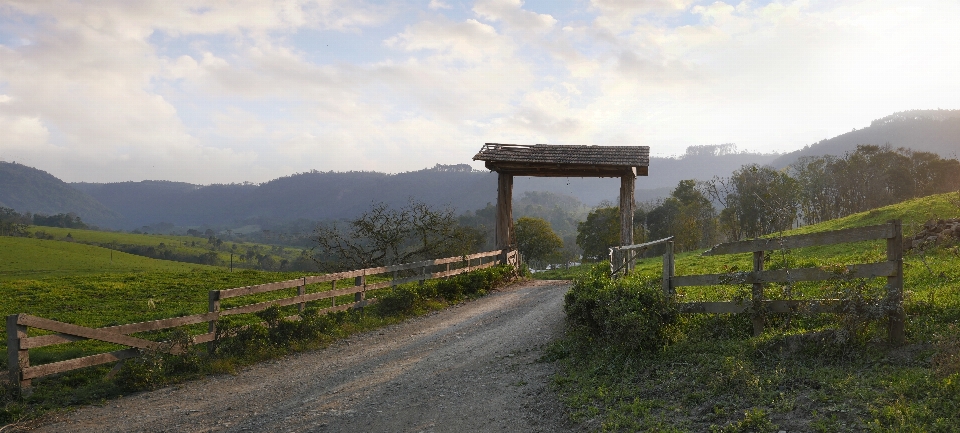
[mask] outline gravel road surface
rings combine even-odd
[[[134,395],[55,416],[35,431],[45,432],[502,432],[561,432],[581,430],[567,419],[563,406],[548,386],[555,364],[537,362],[546,344],[562,332],[562,299],[569,286],[563,281],[529,281],[505,288],[486,297],[365,334],[354,336],[322,350],[296,355],[246,368],[236,375],[220,375],[193,382]]]

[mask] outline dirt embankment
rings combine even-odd
[[[563,408],[548,386],[555,365],[536,362],[546,344],[562,331],[562,298],[568,287],[565,282],[533,281],[504,289],[484,298],[343,341],[328,348],[254,366],[234,376],[223,375],[108,402],[102,407],[88,407],[60,416],[37,430],[45,432],[163,432],[170,431],[215,432],[268,431],[301,432],[484,432],[503,431],[558,432],[579,430],[566,419]]]

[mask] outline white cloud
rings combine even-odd
[[[472,10],[482,17],[489,20],[503,22],[513,29],[525,31],[542,32],[551,30],[558,21],[549,14],[542,14],[522,9],[523,4],[523,0],[478,0]]]
[[[960,33],[952,18],[960,14],[960,5],[950,0],[932,0],[922,5],[891,0],[753,2],[669,0],[593,0],[587,9],[565,15],[534,12],[520,0],[480,0],[469,6],[437,0],[417,3],[422,10],[408,10],[410,3],[319,0],[87,2],[53,0],[48,2],[7,1],[4,7],[20,24],[11,27],[8,45],[0,45],[0,151],[5,159],[31,162],[68,180],[132,180],[156,178],[202,182],[261,181],[308,169],[403,171],[468,160],[482,142],[594,144],[647,144],[655,154],[676,154],[692,144],[735,142],[746,150],[788,150],[841,133],[887,114],[911,108],[960,108],[960,51],[953,46]],[[333,39],[346,48],[332,53],[318,39]]]
[[[428,8],[432,10],[445,9],[451,9],[452,7],[448,4],[441,0],[430,0],[429,5],[428,3]]]

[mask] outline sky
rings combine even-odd
[[[650,146],[652,156],[682,155],[688,146],[733,143],[743,152],[784,153],[867,125],[874,119],[909,109],[960,109],[960,3],[955,0],[799,0],[795,1],[601,0],[348,0],[127,1],[0,0],[0,160],[37,167],[69,182],[172,180],[203,184],[265,181],[309,170],[407,172],[444,164],[467,164],[484,143]]]

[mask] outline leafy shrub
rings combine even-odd
[[[388,292],[377,297],[377,302],[375,305],[375,309],[378,314],[382,316],[397,315],[405,314],[411,312],[416,304],[418,297],[418,293],[413,287],[405,286],[394,286]]]
[[[202,368],[202,359],[198,352],[197,347],[191,347],[191,337],[184,331],[180,329],[172,331],[167,341],[156,350],[141,349],[139,356],[126,360],[117,375],[116,384],[125,391],[133,391],[147,389],[153,389],[167,384],[170,379],[176,376],[184,376],[199,372]]]
[[[658,350],[676,340],[679,329],[679,313],[676,303],[662,292],[659,281],[649,278],[611,280],[607,273],[610,266],[602,262],[574,281],[573,287],[565,296],[564,307],[568,322],[574,328],[578,328],[594,336],[631,350],[644,351]]]

